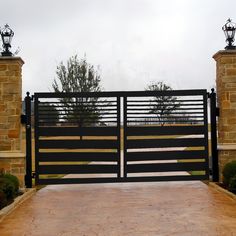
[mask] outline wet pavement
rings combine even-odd
[[[124,183],[102,184],[48,186],[38,191],[35,195],[20,206],[0,223],[0,236],[28,236],[32,235],[43,236],[67,236],[71,235],[80,236],[160,236],[174,235],[185,236],[236,236],[236,201],[211,187],[199,181],[193,182],[166,182],[144,183]]]

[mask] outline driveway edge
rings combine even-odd
[[[236,195],[219,186],[219,185],[213,182],[209,182],[209,185],[213,187],[215,189],[225,194],[231,198],[232,199],[236,201]]]
[[[9,205],[5,207],[0,210],[0,222],[9,214],[14,210],[21,204],[28,199],[33,195],[35,194],[36,190],[35,188],[29,188],[31,189],[26,189],[26,191],[21,195],[14,199],[14,202]]]

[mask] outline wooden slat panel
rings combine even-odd
[[[152,148],[171,147],[190,147],[205,146],[205,140],[202,138],[177,138],[175,139],[148,139],[140,140],[142,139],[136,140],[127,140],[127,147],[128,149],[135,148]]]
[[[39,165],[38,172],[39,176],[41,174],[83,174],[102,173],[117,173],[118,169],[118,165]]]
[[[119,148],[117,140],[40,140],[38,141],[39,149],[94,149],[114,149]]]
[[[151,172],[159,172],[178,171],[187,171],[200,170],[204,170],[208,167],[207,166],[206,162],[193,162],[191,163],[169,163],[151,164],[141,164],[127,165],[127,172],[130,173]]]
[[[126,156],[127,161],[138,161],[157,160],[168,160],[187,159],[204,159],[206,156],[206,151],[199,150],[196,150],[192,151],[172,151],[152,152],[128,152]]]
[[[108,152],[104,153],[96,152],[98,153],[93,152],[89,153],[83,153],[65,152],[51,152],[47,153],[39,153],[38,158],[39,156],[38,160],[41,162],[52,162],[69,161],[71,162],[76,161],[74,162],[83,161],[103,161],[101,162],[110,161],[118,161],[119,155],[118,157],[118,153],[110,153]]]
[[[38,129],[39,135],[40,136],[85,136],[117,136],[119,131],[116,127],[41,127]]]
[[[186,125],[184,126],[160,126],[152,127],[154,126],[146,127],[127,127],[127,136],[136,136],[141,135],[139,136],[152,135],[180,135],[199,134],[204,134],[204,126],[202,125],[195,125],[197,126],[190,125]]]

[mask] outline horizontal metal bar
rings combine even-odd
[[[116,140],[38,140],[38,148],[41,149],[115,149],[119,148],[118,145],[118,141]]]
[[[171,147],[190,147],[205,146],[206,144],[206,140],[203,138],[178,138],[174,139],[146,139],[140,140],[142,139],[134,140],[127,140],[126,143],[128,149],[145,148],[152,148]]]
[[[69,162],[88,161],[92,161],[101,162],[99,161],[105,162],[118,161],[119,158],[118,153],[112,152],[102,152],[104,153],[98,152],[51,152],[47,152],[49,153],[43,152],[39,152],[38,155],[38,161],[41,162]]]
[[[128,106],[133,103],[144,103],[151,102],[156,103],[156,100],[152,99],[153,100],[128,100],[127,103]],[[202,102],[203,100],[204,99],[199,99],[185,100],[178,99],[175,101],[180,102]]]
[[[103,119],[108,118],[113,119],[117,119],[117,117],[111,116],[100,116],[96,118],[97,117],[90,117],[92,118],[86,117],[66,117],[68,116],[56,117],[52,116],[47,117],[38,116],[38,118],[42,120],[43,119],[47,119],[45,118],[52,119],[62,121],[76,121],[77,124],[79,120],[87,121],[88,120],[92,121],[96,121],[100,122],[98,121],[103,118]]]
[[[39,117],[39,119],[62,119],[66,120],[67,118],[68,117],[64,114],[59,114],[58,116],[51,114],[45,115],[47,114],[45,114],[37,116]],[[112,118],[116,119],[117,117],[117,115],[111,114],[111,116],[103,115],[105,116],[99,116],[98,119]],[[92,117],[94,118],[90,117],[93,119],[97,119],[96,117]],[[85,117],[77,117],[80,118],[87,118]],[[69,120],[69,117],[68,118]]]
[[[44,104],[65,104],[69,103],[72,104],[76,104],[79,102],[73,101],[65,102],[61,101],[55,102],[57,101],[39,101],[39,105]],[[93,102],[100,103],[117,103],[117,101],[115,100],[111,100],[99,101],[101,100],[91,101],[87,100],[86,103],[95,103]]]
[[[207,180],[210,178],[206,175],[179,175],[175,176],[156,176],[148,177],[150,176],[144,177],[136,177],[118,178],[110,177],[104,178],[106,177],[88,178],[60,178],[56,179],[52,178],[48,179],[43,178],[38,180],[37,184],[41,185],[60,184],[80,184],[101,183],[115,183],[136,182],[147,182],[168,181],[186,181]]]
[[[45,105],[41,103],[40,105],[39,103],[39,110],[42,110],[40,109],[45,108],[49,110],[52,110],[52,108],[85,108],[89,107],[88,108],[107,107],[117,107],[117,105],[115,104],[104,104],[100,105],[94,104],[87,104],[81,103],[83,104],[67,105],[69,104],[61,105],[63,104],[57,105]]]
[[[118,109],[116,108],[102,108],[104,109],[99,108],[99,109],[97,108],[89,110],[90,109],[77,109],[77,107],[74,107],[74,109],[67,109],[61,110],[63,109],[57,109],[57,112],[65,111],[65,112],[70,111],[72,111],[70,112],[74,114],[74,111],[77,111],[79,115],[81,112],[82,114],[87,112],[91,113],[93,112],[108,111],[115,111]],[[56,113],[56,111],[48,108],[47,109],[43,107],[37,111],[39,111],[39,113],[43,112],[47,112],[45,111],[49,112],[51,111],[52,113]]]
[[[198,171],[202,170],[203,171],[207,169],[207,165],[206,162],[194,162],[190,163],[169,163],[151,164],[137,164],[127,165],[126,170],[127,168],[127,173],[135,173],[154,172],[163,172],[182,171],[194,171],[198,170]]]
[[[55,125],[56,124],[63,124],[72,125],[79,124],[78,120],[74,120],[58,121],[47,121],[39,120],[38,122],[39,126],[41,126],[49,124]],[[83,126],[87,125],[85,124],[90,124],[90,128],[91,126],[91,124],[93,124],[95,128],[96,127],[99,125],[99,126],[103,123],[118,123],[115,121],[97,121],[95,122],[91,120],[87,120],[83,122]]]
[[[162,114],[160,112],[156,113],[152,113],[145,111],[143,112],[129,112],[129,114],[127,114],[127,116],[132,115],[141,115],[145,114],[152,115],[158,115]],[[185,114],[185,115],[192,114],[203,114],[203,111],[199,112],[200,111],[195,111],[187,112],[189,111],[183,112],[175,112],[177,111],[171,113],[172,115]]]
[[[66,116],[72,115],[85,116],[85,117],[88,116],[86,113],[85,111],[83,115],[83,113],[78,113],[66,111],[60,111],[59,110],[59,114],[58,113],[58,112],[50,112],[50,113],[43,111],[43,112],[41,111],[37,114],[40,115],[46,115],[50,114],[54,115],[61,115],[60,114]],[[113,111],[107,112],[100,112],[100,111],[96,113],[95,112],[91,111],[91,116],[94,116],[94,113],[97,115],[115,115],[118,113]],[[65,113],[62,113],[63,112]]]
[[[108,178],[102,177],[98,177],[96,178],[52,178],[48,179],[42,178],[44,179],[38,179],[38,180],[37,184],[39,185],[62,184],[80,184],[97,183],[113,183],[118,182],[118,178],[114,177],[106,177]]]
[[[39,175],[44,174],[83,174],[102,173],[117,173],[118,169],[118,165],[39,165],[38,169],[38,173]]]
[[[207,154],[205,150],[193,150],[189,151],[188,150],[184,151],[169,151],[149,152],[127,152],[126,155],[126,160],[129,161],[138,161],[157,160],[170,160],[189,159],[205,159]]]
[[[182,104],[174,103],[169,103],[165,104],[159,103],[158,102],[157,100],[154,104],[150,103],[144,104],[127,104],[128,110],[130,106],[131,107],[148,107],[152,106],[151,107],[155,106],[155,108],[167,106],[171,106],[180,105],[181,107],[184,106],[182,107],[187,106],[201,106],[205,105],[202,103],[186,104],[180,103]]]
[[[135,136],[142,135],[140,136],[151,135],[181,135],[200,134],[204,134],[205,130],[205,127],[202,125],[185,125],[181,126],[161,126],[133,127],[127,127],[126,132],[127,136]]]
[[[129,116],[126,118],[130,120],[132,119],[139,120],[139,119],[144,120],[145,118],[145,121],[153,121],[161,119],[159,118],[161,117],[155,116]],[[185,120],[189,119],[190,120],[194,118],[204,118],[204,116],[200,115],[202,116],[166,116],[160,118],[164,119],[173,119],[171,120],[176,119],[178,122],[178,119],[187,119]]]
[[[198,89],[200,90],[176,90],[156,91],[129,91],[123,92],[125,91],[103,92],[99,92],[77,93],[52,93],[48,92],[42,93],[35,93],[34,95],[35,99],[42,98],[56,98],[83,97],[111,97],[120,97],[124,96],[135,97],[158,96],[194,96],[203,95],[207,94],[207,90],[202,90]]]
[[[151,123],[157,122],[158,123],[164,123],[168,124],[168,122],[171,123],[192,123],[190,124],[195,123],[204,122],[204,119],[187,120],[177,120],[179,119],[172,120],[168,119],[170,120],[165,119],[167,120],[163,120],[155,119],[157,120],[148,121]],[[147,123],[147,121],[143,120],[131,120],[127,119],[127,123]]]
[[[193,110],[203,110],[203,107],[199,108],[200,107],[195,107],[191,108],[187,107],[188,108],[164,108],[165,111],[179,111],[188,110],[186,111]],[[151,112],[152,110],[152,108],[127,108],[127,112],[130,113],[132,113],[128,111],[150,111],[150,114],[156,114],[155,112]],[[157,108],[157,110],[162,110],[161,108]]]
[[[178,175],[174,176],[162,176],[144,177],[128,177],[126,182],[146,182],[163,181],[184,181],[201,180],[207,180],[210,178],[206,175]]]

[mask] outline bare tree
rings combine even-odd
[[[156,115],[159,121],[159,122],[162,126],[167,122],[169,118],[168,117],[172,114],[174,110],[180,106],[179,102],[177,101],[177,97],[173,96],[164,96],[160,95],[162,96],[156,96],[154,99],[155,102],[151,105],[150,113]],[[159,82],[153,82],[147,86],[146,90],[153,91],[169,91],[173,89],[168,85],[161,81],[157,81]]]
[[[79,60],[77,55],[76,55],[69,58],[66,65],[62,62],[57,66],[56,75],[57,76],[54,80],[52,86],[55,92],[67,92],[65,93],[74,92],[101,92],[100,80],[100,76],[93,66],[88,63],[85,59]],[[96,103],[98,99],[97,97],[82,97],[68,97],[59,99],[61,103],[65,105],[65,115],[66,119],[75,122],[80,127],[88,125],[92,123],[96,123],[99,119],[99,112],[97,108]]]

